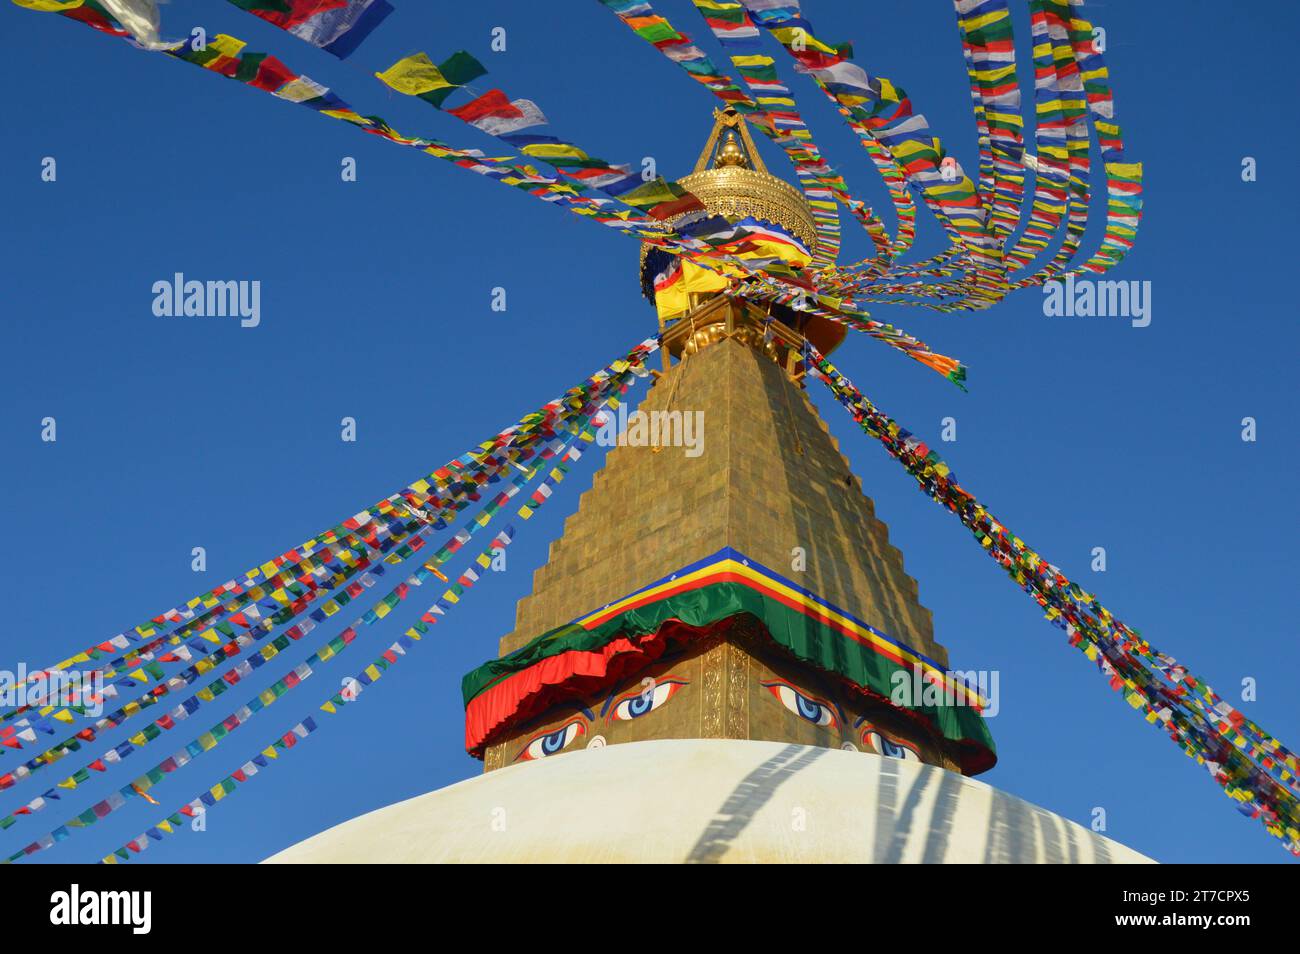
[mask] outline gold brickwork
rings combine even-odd
[[[916,582],[904,572],[903,561],[828,429],[787,369],[734,337],[726,338],[673,365],[652,387],[639,410],[669,410],[703,413],[703,453],[690,458],[681,447],[614,447],[536,575],[532,594],[519,601],[515,630],[500,641],[503,655],[538,635],[668,575],[729,545],[946,666],[947,651],[933,639],[931,614],[919,602]],[[725,302],[737,310],[732,325],[761,321],[762,313],[752,306]],[[795,547],[805,552],[806,570],[794,569]]]

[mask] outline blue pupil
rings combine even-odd
[[[649,712],[652,707],[653,698],[651,693],[645,693],[635,697],[628,701],[627,710],[627,714],[629,718],[637,718]]]
[[[882,754],[890,757],[899,758],[904,758],[906,748],[882,736],[880,738],[882,750]]]
[[[564,747],[567,738],[568,726],[547,736],[542,741],[542,749],[544,753],[548,755],[558,751]]]
[[[807,699],[796,691],[795,695],[798,714],[810,722],[816,723],[820,722],[822,706]]]

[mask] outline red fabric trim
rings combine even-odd
[[[730,627],[736,617],[730,617],[700,628],[675,620],[666,620],[655,633],[637,638],[619,637],[594,652],[568,651],[548,658],[492,686],[473,699],[466,711],[466,749],[473,757],[482,758],[486,747],[507,729],[545,711],[560,701],[587,695],[613,683],[659,658],[669,646],[715,635]]]

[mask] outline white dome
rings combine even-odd
[[[841,750],[763,741],[685,739],[644,741],[576,751],[495,771],[352,819],[276,854],[267,863],[331,863],[568,862],[572,863],[675,862],[874,863],[905,862],[974,863],[1132,863],[1152,860],[1066,819],[972,779],[930,765]]]

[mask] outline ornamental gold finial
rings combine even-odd
[[[715,168],[733,167],[748,168],[750,164],[745,152],[738,139],[737,134],[733,131],[728,131],[722,146],[718,151],[714,163]]]

